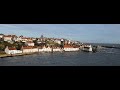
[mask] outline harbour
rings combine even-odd
[[[119,36],[119,25],[96,25],[70,24],[72,25],[64,24],[54,24],[50,25],[46,24],[45,25],[41,24],[13,24],[9,25],[5,24],[5,25],[1,24],[0,31],[0,66],[38,66],[90,66],[102,66],[107,65],[105,66],[116,65],[114,66],[120,65],[120,60],[119,62],[120,54],[120,46],[119,41],[120,43]]]
[[[103,48],[99,50],[96,53],[90,52],[77,51],[73,52],[56,52],[50,53],[46,52],[42,52],[34,54],[25,55],[21,56],[17,56],[4,58],[0,58],[0,66],[119,66],[120,64],[120,59],[119,61],[120,55],[120,49],[110,48]]]

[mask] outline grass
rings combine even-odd
[[[1,52],[0,50],[0,56],[8,55],[4,52]]]

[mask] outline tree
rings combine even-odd
[[[33,41],[35,45],[38,45],[37,40],[37,39]]]
[[[4,44],[0,44],[0,50],[3,51],[4,51],[5,47],[5,45]]]

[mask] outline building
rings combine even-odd
[[[34,42],[30,41],[25,42],[25,45],[30,46],[34,46],[35,45]]]
[[[0,39],[2,39],[4,35],[5,34],[0,34]]]
[[[32,38],[22,37],[20,37],[22,42],[33,41]]]
[[[64,45],[64,51],[78,51],[79,49],[79,47],[74,47],[70,45]]]
[[[12,35],[4,35],[3,39],[4,37],[4,41],[12,41],[12,37],[13,39]]]
[[[61,44],[61,39],[55,39],[54,42],[60,44]]]
[[[12,35],[12,40],[14,41],[18,41],[18,37],[16,35]]]
[[[51,52],[52,50],[52,48],[43,46],[42,48],[39,48],[39,52]]]
[[[37,39],[32,37],[33,42],[35,40]]]
[[[21,51],[22,49],[22,53],[31,53],[38,52],[38,48],[37,47],[27,46],[22,46]]]
[[[17,49],[13,47],[8,47],[8,45],[5,49],[5,53],[8,54],[15,54],[22,53],[22,51],[21,50],[17,50]]]

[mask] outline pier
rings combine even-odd
[[[107,48],[111,48],[120,49],[120,47],[110,46],[101,46]]]

